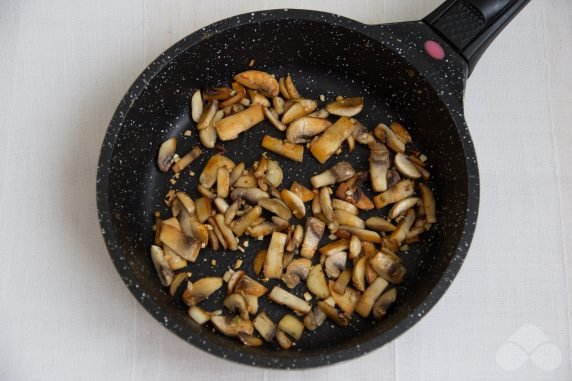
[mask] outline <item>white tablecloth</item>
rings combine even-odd
[[[571,380],[572,236],[572,70],[572,3],[568,0],[537,0],[532,2],[490,47],[469,80],[466,95],[466,115],[478,153],[482,185],[479,223],[469,256],[451,288],[427,317],[392,343],[360,359],[317,370],[290,372],[255,369],[224,361],[193,348],[160,326],[134,299],[123,284],[109,259],[99,230],[95,204],[95,173],[100,146],[112,112],[128,87],[147,64],[178,39],[214,21],[242,12],[281,7],[315,9],[338,13],[370,24],[421,18],[439,4],[440,0],[339,0],[161,1],[157,0],[49,1],[4,0],[0,4],[0,335],[0,380],[177,380],[181,379],[250,380],[415,380]]]

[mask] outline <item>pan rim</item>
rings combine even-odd
[[[334,14],[316,11],[285,9],[264,11],[252,12],[228,18],[209,25],[185,37],[166,50],[148,66],[144,70],[131,85],[116,109],[104,137],[98,163],[96,187],[96,200],[101,230],[108,251],[115,268],[130,291],[144,308],[161,324],[177,336],[203,351],[235,362],[258,367],[288,369],[302,369],[328,365],[362,356],[390,342],[416,324],[441,298],[459,271],[466,255],[474,233],[478,210],[479,190],[479,176],[475,150],[463,114],[462,103],[453,95],[445,93],[439,95],[449,107],[448,111],[458,130],[465,154],[468,177],[467,190],[467,209],[464,228],[455,251],[445,271],[424,300],[401,321],[381,334],[366,338],[359,346],[340,349],[332,353],[308,356],[303,353],[299,358],[279,357],[279,352],[269,352],[269,356],[254,356],[234,351],[222,346],[200,340],[194,333],[176,328],[169,318],[167,322],[154,312],[160,309],[152,298],[142,298],[143,289],[136,283],[127,258],[117,244],[115,228],[112,222],[108,192],[110,181],[110,168],[114,152],[116,140],[122,130],[123,122],[133,104],[153,78],[166,66],[179,55],[210,36],[238,26],[262,21],[292,19],[324,22],[358,31],[378,40],[379,38],[368,34],[368,28],[376,27]],[[435,83],[430,77],[425,78],[435,89]]]

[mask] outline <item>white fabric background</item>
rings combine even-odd
[[[485,54],[468,83],[466,95],[466,115],[478,153],[482,186],[479,223],[470,254],[452,287],[426,318],[391,344],[360,359],[318,370],[287,372],[254,369],[221,360],[189,346],[155,322],[132,297],[114,270],[100,234],[95,209],[95,174],[100,145],[112,113],[130,84],[149,62],[178,39],[214,21],[243,12],[278,7],[315,9],[339,13],[369,24],[419,19],[439,4],[440,0],[417,0],[319,1],[315,0],[183,1],[138,0],[66,1],[1,0],[0,5],[0,265],[0,380],[154,380],[205,379],[210,376],[217,380],[294,380],[309,377],[314,380],[571,380],[572,242],[572,111],[572,3],[568,0],[534,0],[507,28]],[[505,371],[496,361],[497,351],[519,327],[532,339],[530,324],[542,331],[561,355],[560,366],[551,371],[542,370],[530,360],[517,370]],[[541,364],[557,359],[555,353]]]

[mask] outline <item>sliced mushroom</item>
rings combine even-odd
[[[366,265],[365,272],[365,278],[366,282],[368,285],[373,283],[379,276],[377,272],[373,269],[372,265],[368,261]]]
[[[307,330],[313,331],[319,327],[323,324],[327,317],[323,310],[315,306],[304,318],[304,325]]]
[[[417,179],[421,177],[421,173],[419,171],[403,153],[397,153],[395,156],[394,161],[396,169],[403,175],[409,178],[413,179]]]
[[[355,215],[341,210],[334,210],[335,220],[341,225],[350,226],[358,228],[365,228],[365,223],[362,219]]]
[[[261,312],[253,319],[253,323],[254,327],[266,342],[272,342],[274,338],[276,327],[274,323],[268,316],[265,312]]]
[[[315,176],[311,177],[310,181],[314,188],[319,188],[348,180],[355,175],[355,171],[350,163],[346,162],[339,162],[327,170]]]
[[[340,225],[336,233],[339,237],[349,239],[351,238],[351,235],[355,235],[363,241],[366,241],[374,243],[381,243],[381,236],[376,232],[370,230],[348,226]]]
[[[263,345],[263,340],[250,334],[248,334],[244,332],[238,332],[237,336],[238,336],[239,339],[245,346],[250,347],[257,347]]]
[[[237,188],[231,192],[231,199],[234,200],[240,198],[253,205],[257,204],[263,199],[268,199],[270,196],[265,192],[257,188]]]
[[[249,294],[242,294],[245,300],[247,309],[250,314],[254,315],[257,313],[259,304],[258,301],[259,298],[257,296]]]
[[[252,226],[254,221],[262,214],[262,208],[259,206],[255,206],[248,212],[235,221],[232,226],[232,230],[234,234],[238,237],[242,236],[248,227]]]
[[[330,280],[329,282],[329,286],[332,298],[334,299],[335,303],[347,316],[351,316],[360,298],[361,293],[358,291],[350,287],[346,287],[343,293],[338,293],[333,289],[335,282]]]
[[[277,328],[275,335],[276,340],[278,344],[279,344],[281,348],[286,350],[291,348],[293,344],[292,340],[281,330]]]
[[[305,206],[302,200],[294,193],[286,189],[282,189],[280,193],[282,200],[289,208],[296,217],[300,219],[304,218],[305,214]]]
[[[374,130],[374,134],[381,142],[386,144],[389,148],[398,153],[403,153],[405,150],[405,143],[395,135],[391,129],[381,122]]]
[[[282,183],[283,177],[283,172],[278,162],[274,160],[268,160],[268,167],[264,178],[274,186],[277,187]]]
[[[233,82],[232,84],[232,88],[234,91],[234,95],[233,95],[219,104],[221,108],[226,108],[231,106],[239,102],[243,101],[245,96],[246,96],[246,90],[241,84],[237,82]],[[225,112],[225,116],[229,114]]]
[[[293,144],[287,141],[275,138],[265,134],[261,144],[262,148],[263,148],[297,162],[302,162],[303,160],[304,147],[301,145]]]
[[[404,218],[399,222],[395,230],[390,234],[389,238],[397,241],[399,246],[402,241],[404,241],[415,220],[415,213],[413,210],[409,209],[406,213]]]
[[[274,110],[278,115],[282,115],[284,112],[284,103],[285,103],[284,99],[278,96],[272,98],[272,103]]]
[[[252,295],[257,297],[261,297],[267,292],[267,288],[258,282],[246,275],[243,275],[237,282],[234,288],[234,292],[239,293],[245,295]]]
[[[393,231],[397,227],[390,222],[381,217],[374,217],[376,216],[368,218],[365,222],[365,224],[368,229],[373,230],[379,232],[389,232]]]
[[[401,241],[391,237],[391,234],[390,236],[386,236],[382,237],[382,240],[381,247],[386,249],[394,253],[396,253],[399,249]]]
[[[292,106],[286,110],[286,108],[281,120],[283,124],[288,124],[299,118],[300,118],[316,110],[317,106],[316,101],[308,99],[296,99]]]
[[[352,135],[358,143],[365,145],[376,142],[374,137],[368,130],[364,125],[357,121],[356,120],[356,125],[354,131]]]
[[[397,296],[396,288],[394,288],[388,291],[387,291],[380,296],[375,303],[372,310],[373,316],[376,319],[380,319],[384,317],[387,313],[387,311],[395,301]]]
[[[246,306],[246,302],[243,296],[236,293],[234,293],[229,295],[225,298],[223,303],[225,307],[234,313],[238,313],[241,318],[245,320],[249,320],[249,313]]]
[[[216,224],[220,230],[229,250],[234,251],[238,250],[238,244],[237,240],[229,226],[224,222],[224,216],[221,214],[216,214],[214,217]]]
[[[333,223],[336,221],[334,212],[330,196],[330,191],[329,187],[324,187],[320,189],[319,197],[320,205],[320,209],[326,218],[329,223]]]
[[[424,184],[420,183],[419,186],[419,190],[421,194],[423,206],[426,216],[426,221],[431,224],[435,223],[437,222],[436,215],[436,207],[435,198],[430,188]]]
[[[286,291],[278,286],[275,286],[271,291],[269,295],[270,300],[282,305],[286,306],[290,308],[294,311],[303,314],[307,314],[311,309],[310,305],[304,300]]]
[[[265,72],[254,70],[249,70],[238,74],[234,76],[234,80],[238,82],[247,88],[260,91],[264,95],[268,97],[274,97],[278,96],[279,92],[279,85],[277,80],[271,75]]]
[[[217,197],[217,195],[207,188],[201,185],[198,185],[197,188],[198,193],[199,193],[206,198],[212,201],[213,200]]]
[[[258,276],[262,270],[265,260],[267,252],[267,250],[260,250],[255,257],[253,263],[253,267],[254,273]]]
[[[232,170],[235,166],[234,162],[225,156],[220,154],[215,154],[209,159],[204,168],[199,178],[199,183],[204,187],[208,189],[214,186],[217,180],[218,168],[225,166],[228,170]]]
[[[362,245],[361,241],[358,236],[354,235],[352,235],[350,241],[349,248],[348,259],[354,259],[360,256],[362,249]]]
[[[340,239],[340,240],[335,241],[328,244],[320,248],[319,251],[322,255],[328,256],[332,255],[341,251],[347,250],[349,247],[349,241],[344,239]]]
[[[264,107],[263,110],[266,117],[271,123],[273,125],[280,131],[286,131],[287,127],[286,125],[281,122],[278,113],[272,109],[268,109],[267,107]]]
[[[219,167],[217,173],[217,183],[216,181],[217,189],[217,196],[224,199],[224,198],[228,197],[230,186],[229,177],[229,173],[226,167]]]
[[[231,295],[234,291],[238,282],[245,274],[246,273],[242,270],[235,271],[231,269],[230,268],[228,272],[232,272],[228,280],[227,281],[227,293]]]
[[[342,327],[347,327],[350,321],[349,317],[343,312],[339,312],[336,308],[330,305],[324,301],[320,301],[317,305],[326,315],[330,319],[338,325]]]
[[[176,152],[177,141],[176,138],[171,138],[164,141],[161,145],[159,149],[157,162],[159,169],[163,172],[168,172],[171,167],[173,163],[173,159]]]
[[[322,164],[326,162],[340,147],[347,137],[352,134],[356,124],[350,119],[346,117],[341,117],[333,124],[329,126],[319,138],[311,144],[310,151],[315,158]]]
[[[384,144],[380,143],[370,144],[370,155],[369,159],[370,171],[370,177],[372,185],[372,189],[376,192],[381,192],[387,190],[387,171],[388,171],[390,162],[389,157],[389,152]]]
[[[299,144],[308,143],[312,137],[318,135],[327,129],[332,123],[326,119],[305,116],[297,119],[295,121],[291,122],[286,131],[286,139],[291,143]]]
[[[191,112],[192,120],[196,123],[198,123],[203,112],[203,102],[200,90],[196,90],[193,94],[191,98]]]
[[[375,280],[365,291],[360,297],[355,310],[358,314],[364,318],[367,318],[370,314],[374,304],[377,299],[388,285],[387,281],[380,277]]]
[[[188,314],[190,318],[200,325],[201,325],[209,321],[211,317],[210,313],[197,306],[191,306],[188,310]]]
[[[186,194],[186,193],[179,191],[177,193],[176,191],[176,196],[179,201],[183,207],[184,207],[188,214],[192,216],[195,215],[196,211],[196,207],[194,202],[191,197]]]
[[[296,99],[301,98],[299,93],[294,84],[292,78],[290,74],[289,74],[285,77],[284,81],[285,87],[291,99]]]
[[[376,208],[380,209],[388,205],[399,201],[403,199],[411,196],[414,192],[414,182],[408,179],[401,181],[397,184],[386,191],[374,196],[373,200],[375,204]]]
[[[212,214],[212,205],[210,199],[206,197],[202,197],[196,200],[195,201],[196,213],[197,219],[198,217],[199,222],[204,223]]]
[[[203,111],[197,123],[197,128],[199,131],[208,128],[211,124],[213,120],[218,109],[218,100],[212,100]]]
[[[217,239],[217,240],[223,248],[225,250],[227,250],[228,246],[225,239],[214,218],[215,217],[209,216],[208,221],[213,230],[214,233]]]
[[[394,186],[401,181],[401,178],[398,171],[394,168],[391,169],[387,171],[387,187],[390,188]]]
[[[347,257],[347,252],[341,251],[326,257],[324,264],[325,270],[329,278],[336,279],[340,275],[341,271],[345,270]]]
[[[188,265],[187,261],[178,255],[166,245],[163,249],[164,257],[167,261],[171,270],[178,270],[184,268]]]
[[[158,275],[160,281],[163,286],[167,287],[173,282],[174,274],[170,267],[168,262],[165,257],[162,249],[159,246],[153,245],[151,247],[151,256],[152,262]]]
[[[206,88],[203,92],[203,96],[206,101],[210,101],[217,100],[217,101],[224,100],[230,98],[232,93],[232,89],[228,87],[213,87],[211,88]]]
[[[225,219],[225,223],[230,226],[235,217],[237,212],[241,205],[242,201],[243,200],[239,197],[233,201],[231,205],[227,207],[226,211],[224,213]],[[233,228],[234,233],[238,236],[241,236],[236,233]],[[219,212],[223,213],[220,209]],[[216,199],[215,202],[216,204]]]
[[[314,217],[311,217],[306,220],[306,224],[304,238],[301,249],[300,256],[307,258],[312,258],[324,233],[325,227],[325,223]]]
[[[288,221],[292,218],[292,213],[286,204],[281,200],[277,198],[262,198],[258,203],[258,205],[267,210]]]
[[[394,204],[388,214],[389,219],[394,219],[401,215],[419,203],[420,199],[416,197],[408,197]]]
[[[234,168],[232,168],[232,169],[229,176],[229,182],[230,186],[234,186],[237,181],[242,175],[245,169],[245,165],[244,162],[239,162],[241,163],[236,164]]]
[[[360,291],[365,291],[365,274],[367,262],[368,258],[364,256],[358,259],[354,266],[352,276],[352,281],[355,288]]]
[[[330,289],[331,293],[335,292],[339,294],[344,294],[347,287],[352,278],[352,270],[348,269],[344,269],[346,270],[342,271],[334,283],[332,280],[332,286]],[[335,303],[339,305],[337,302]],[[334,298],[335,300],[335,295]]]
[[[403,125],[397,122],[392,122],[389,127],[395,135],[405,143],[410,143],[412,142],[412,138],[408,131],[407,131]]]
[[[342,200],[350,203],[362,210],[370,210],[374,208],[374,205],[371,200],[367,197],[361,188],[363,183],[370,175],[366,172],[358,172],[355,176],[339,185],[334,196]]]
[[[338,199],[332,199],[332,206],[334,210],[334,211],[338,210],[346,212],[358,216],[359,212],[358,208],[354,205],[345,201]]]
[[[212,316],[210,320],[215,328],[220,332],[225,335],[231,337],[237,337],[240,332],[252,335],[253,331],[253,326],[251,321],[243,319],[238,316]]]
[[[244,110],[224,118],[215,124],[215,128],[219,138],[223,141],[235,140],[239,134],[248,130],[264,120],[264,116],[263,107],[258,104],[251,106]]]
[[[248,94],[251,101],[251,105],[259,104],[260,105],[264,107],[262,108],[267,108],[271,106],[271,104],[269,100],[264,96],[255,90],[247,90]]]
[[[283,98],[288,100],[292,99],[291,98],[287,90],[285,83],[285,78],[283,77],[282,76],[279,80],[279,91]]]
[[[178,255],[186,260],[193,262],[197,259],[201,246],[201,242],[197,239],[186,236],[180,231],[167,224],[163,223],[161,230],[160,237],[161,242],[172,250]]]
[[[219,277],[206,277],[201,279],[194,282],[188,282],[187,287],[183,293],[182,298],[184,302],[187,306],[192,306],[198,304],[206,299],[215,292],[222,287],[223,283],[223,279]]]
[[[278,323],[278,329],[284,332],[293,338],[298,341],[301,337],[304,329],[304,324],[298,319],[290,314],[286,314]]]
[[[243,175],[238,178],[234,184],[235,187],[240,188],[250,188],[257,187],[257,181],[254,175],[248,174],[247,175]]]
[[[400,258],[392,252],[382,248],[369,262],[374,270],[384,279],[394,284],[400,284],[407,271]]]
[[[364,101],[363,97],[355,97],[351,98],[345,98],[337,100],[326,105],[326,109],[329,113],[334,115],[348,117],[352,117],[356,115],[362,111],[364,106]]]
[[[314,195],[315,195],[312,191],[296,181],[294,181],[289,189],[295,194],[304,202],[312,201],[314,199]]]
[[[286,243],[287,235],[283,233],[278,232],[274,232],[271,239],[266,256],[263,270],[266,278],[277,278],[279,279],[282,275],[282,265],[284,252],[284,248]]]
[[[321,109],[317,110],[307,115],[309,117],[325,119],[329,117],[329,112],[324,108]]]
[[[291,289],[296,287],[302,280],[306,280],[312,264],[310,259],[304,258],[298,258],[291,261],[288,265],[282,279],[286,286]]]

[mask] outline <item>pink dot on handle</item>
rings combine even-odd
[[[440,44],[432,40],[429,40],[425,42],[424,46],[425,50],[429,56],[435,59],[440,60],[444,59],[445,55],[445,51],[444,50]]]

